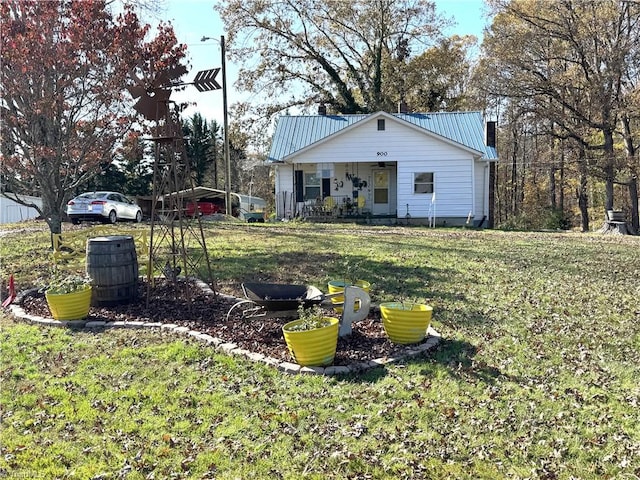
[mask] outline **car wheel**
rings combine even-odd
[[[111,210],[109,213],[108,220],[109,223],[114,224],[117,222],[117,215],[115,210]]]
[[[143,216],[141,211],[138,211],[136,214],[135,221],[136,223],[140,223],[142,220]]]
[[[81,223],[80,219],[74,218],[72,218],[71,221],[73,225],[79,225]]]

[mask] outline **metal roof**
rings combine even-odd
[[[347,115],[282,116],[278,119],[268,160],[272,162],[278,162],[295,153],[340,132],[349,127],[361,121],[381,116],[392,116],[445,139],[476,151],[488,160],[497,160],[497,150],[493,147],[487,147],[484,143],[485,124],[481,112],[451,112],[388,114],[383,112],[371,114]]]
[[[214,198],[225,199],[226,194],[225,190],[222,190],[199,186],[192,189],[182,190],[178,192],[174,192],[160,196],[161,200],[177,195],[181,196],[183,199],[192,200],[198,200],[204,198]],[[250,196],[249,195],[230,192],[230,195],[237,197],[241,201],[244,199],[256,200],[256,203],[264,202],[264,199],[261,198],[254,195]]]

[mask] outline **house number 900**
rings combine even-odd
[[[387,156],[387,152],[377,152],[377,156],[385,156],[385,157]]]

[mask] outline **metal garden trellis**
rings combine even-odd
[[[179,274],[199,276],[206,275],[206,280],[216,293],[212,270],[200,217],[196,215],[192,217],[187,216],[184,207],[184,201],[188,192],[194,192],[195,185],[190,170],[190,163],[187,157],[179,114],[176,110],[172,110],[170,96],[173,88],[189,84],[177,81],[187,70],[181,66],[163,71],[158,74],[150,87],[139,85],[130,89],[131,94],[138,99],[134,107],[147,119],[156,122],[154,135],[151,139],[155,144],[155,152],[153,174],[153,187],[151,213],[151,232],[149,240],[149,258],[147,272],[148,285],[147,304],[155,270],[159,269],[167,278],[175,283]],[[219,68],[198,73],[193,83],[201,92],[221,88],[215,80]],[[202,261],[206,271],[201,272]]]

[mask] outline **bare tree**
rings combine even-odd
[[[492,71],[496,79],[490,84],[494,94],[507,97],[519,102],[523,99],[530,99],[531,112],[541,119],[545,119],[550,127],[547,133],[561,139],[570,139],[590,154],[591,160],[598,160],[591,172],[602,178],[606,187],[605,210],[614,209],[614,185],[621,182],[627,184],[629,179],[621,179],[620,153],[616,148],[616,137],[627,94],[625,84],[630,77],[637,78],[637,60],[640,47],[640,4],[615,0],[587,1],[557,0],[553,2],[534,0],[491,0],[496,16],[483,44],[485,71]],[[637,223],[638,211],[635,207],[632,212],[633,221]]]
[[[331,0],[287,0],[276,2],[266,2],[258,0],[229,0],[217,6],[230,37],[230,52],[235,60],[248,63],[240,72],[240,87],[270,99],[261,105],[266,116],[293,106],[303,106],[321,102],[335,112],[354,113],[393,109],[400,99],[393,72],[402,67],[414,46],[421,52],[426,45],[433,44],[440,38],[440,29],[446,22],[436,14],[433,2],[421,0],[357,0],[350,2]]]

